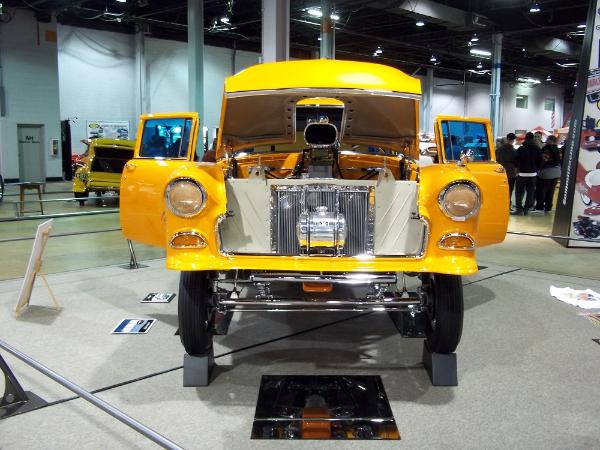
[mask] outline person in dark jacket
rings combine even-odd
[[[541,151],[534,141],[533,133],[527,132],[524,143],[516,152],[515,162],[518,173],[515,184],[515,191],[516,211],[510,214],[519,215],[527,215],[529,211],[533,206],[535,198],[535,191],[537,174],[542,165],[542,160]],[[523,198],[526,192],[525,204],[523,206]]]
[[[507,176],[509,187],[509,204],[511,200],[517,174],[516,164],[515,166],[516,151],[514,147],[514,144],[516,137],[514,133],[508,133],[505,142],[496,149],[496,156],[497,162],[503,166]]]
[[[547,139],[546,144],[542,149],[542,165],[541,169],[538,173],[536,185],[536,212],[548,212],[552,210],[553,202],[553,198],[557,183],[561,175],[561,160],[560,151],[557,145],[557,138],[551,135]]]

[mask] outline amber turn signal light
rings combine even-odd
[[[476,245],[473,239],[470,235],[461,233],[456,233],[443,236],[440,240],[438,244],[440,248],[448,250],[475,250]]]
[[[170,241],[170,246],[173,248],[202,248],[206,247],[206,240],[201,234],[194,232],[180,232],[174,234]]]
[[[333,288],[333,283],[315,283],[305,282],[301,284],[304,292],[315,293],[328,293],[332,292]]]

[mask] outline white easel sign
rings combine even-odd
[[[56,309],[60,309],[60,305],[50,287],[44,275],[41,270],[43,253],[53,224],[53,218],[40,224],[37,229],[30,257],[20,290],[18,300],[14,310],[17,316],[21,313],[23,309],[29,305],[31,295],[37,273],[41,277],[48,291]]]

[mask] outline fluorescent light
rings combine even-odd
[[[229,17],[225,16],[224,16],[220,18],[220,20],[222,23],[229,24],[230,22],[230,21]]]
[[[308,8],[306,11],[309,15],[317,18],[321,18],[322,16],[322,12],[320,9],[314,8]],[[337,13],[332,13],[330,17],[333,20],[337,21],[341,18],[340,17]]]
[[[435,55],[432,55],[430,58],[430,62],[435,62],[433,63],[437,62],[437,59]]]
[[[541,9],[538,3],[533,3],[530,8],[529,12],[532,13],[537,13],[541,11]]]
[[[321,41],[322,39],[322,37],[318,37],[318,41]]]
[[[551,81],[552,80],[550,75],[548,75],[546,79],[546,81]]]
[[[122,3],[126,3],[126,0],[116,0],[117,2]]]
[[[383,51],[380,47],[379,45],[375,51],[375,53],[379,55],[379,54],[383,53]]]
[[[542,82],[538,79],[536,79],[528,77],[518,77],[517,80],[518,82],[525,83],[535,84],[539,84]]]
[[[559,66],[564,68],[569,67],[574,67],[578,65],[580,63],[576,62],[570,62],[560,63],[555,61],[555,64]]]
[[[420,20],[417,20],[415,25],[419,27],[421,27],[425,25],[425,22],[424,21],[419,19]]]
[[[479,37],[474,33],[470,41],[473,42],[477,42],[479,41]]]
[[[523,96],[521,95],[516,95],[516,97],[514,98],[519,99],[523,99]]]
[[[579,29],[582,29],[586,28],[586,24],[580,24],[576,27]]]
[[[478,69],[482,69],[483,67],[482,63],[480,62],[479,62],[476,67]]]
[[[476,48],[472,48],[471,50],[470,48],[470,54],[475,55],[487,57],[489,57],[491,56],[491,52],[490,51]]]

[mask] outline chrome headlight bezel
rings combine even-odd
[[[454,221],[463,222],[476,215],[479,213],[481,205],[481,194],[479,188],[473,182],[466,180],[457,180],[450,183],[443,188],[438,197],[438,204],[443,213]],[[469,213],[464,216],[457,216],[448,211],[444,205],[444,201],[447,194],[455,187],[461,185],[467,186],[476,194],[476,203],[473,209]]]
[[[175,215],[179,217],[187,218],[191,218],[196,216],[202,212],[206,206],[208,196],[206,191],[202,184],[192,178],[188,177],[179,177],[170,181],[167,185],[165,192],[165,201],[168,209]],[[200,194],[202,199],[201,204],[196,210],[190,213],[184,213],[176,209],[171,202],[170,198],[170,194],[174,186],[182,182],[188,182],[194,185],[198,190]]]

